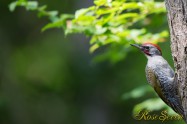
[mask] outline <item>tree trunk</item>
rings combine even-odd
[[[184,109],[185,116],[184,118],[186,121],[187,124],[187,0],[165,0],[166,7],[168,12],[168,22],[170,30],[171,44],[172,55],[173,57],[175,70],[177,82],[179,84],[177,84],[179,91],[179,95],[181,98],[182,105]]]

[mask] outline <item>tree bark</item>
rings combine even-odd
[[[170,30],[171,45],[172,55],[174,62],[175,71],[177,82],[177,86],[179,91],[179,95],[181,98],[182,105],[184,109],[185,116],[184,118],[187,122],[187,0],[165,0],[166,8],[168,12],[167,17],[168,15],[168,22]]]

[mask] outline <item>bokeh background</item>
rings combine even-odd
[[[89,53],[89,38],[81,34],[76,34],[65,36],[63,30],[59,29],[51,29],[41,33],[41,28],[48,23],[48,20],[44,18],[38,18],[36,12],[28,12],[23,8],[17,8],[15,12],[9,12],[8,5],[12,2],[9,0],[0,0],[0,7],[0,72],[1,76],[0,87],[0,124],[125,124],[129,123],[134,124],[157,124],[163,122],[157,121],[137,121],[133,119],[132,114],[133,107],[137,104],[149,98],[156,97],[154,93],[145,95],[139,99],[123,99],[123,95],[137,87],[144,85],[148,85],[145,76],[144,69],[147,61],[143,54],[135,50],[129,53],[126,58],[114,64],[107,61],[97,63],[93,62],[93,58],[103,52],[102,49],[92,54]],[[49,10],[58,10],[62,13],[73,13],[78,9],[87,7],[93,4],[93,0],[39,0],[40,4],[47,4]],[[151,23],[146,28],[152,31],[158,31],[168,28],[167,22],[167,18],[165,14],[159,14],[157,15],[150,15],[150,19]],[[163,50],[163,55],[169,62],[173,66],[169,44],[169,37],[166,42],[159,44]],[[167,121],[163,123],[173,124],[174,123],[184,123],[181,121]]]

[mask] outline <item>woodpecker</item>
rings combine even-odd
[[[158,45],[151,43],[145,43],[141,45],[135,44],[131,44],[131,46],[133,46],[137,48],[144,53],[148,60],[145,71],[146,71],[146,76],[147,80],[149,83],[154,89],[160,98],[177,113],[183,117],[185,117],[184,115],[184,111],[180,98],[178,94],[178,90],[176,86],[175,74],[173,70],[168,63],[162,56],[162,53],[160,48]]]

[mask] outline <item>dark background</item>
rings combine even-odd
[[[49,21],[45,18],[38,18],[36,12],[28,12],[23,8],[17,8],[15,12],[9,12],[8,5],[13,1],[7,0],[0,0],[0,72],[1,76],[0,87],[0,124],[125,124],[129,123],[138,124],[157,124],[163,122],[157,121],[137,121],[132,118],[132,112],[134,105],[148,98],[155,97],[154,93],[139,99],[132,99],[126,100],[122,99],[122,95],[141,85],[148,85],[145,76],[144,69],[147,61],[143,54],[139,53],[138,51],[129,53],[127,57],[116,64],[111,64],[107,61],[98,63],[92,61],[94,57],[102,51],[91,54],[89,52],[89,38],[81,34],[77,34],[64,36],[64,32],[60,29],[51,29],[41,33],[41,28]],[[47,4],[49,10],[58,10],[62,13],[73,13],[77,10],[89,6],[93,4],[93,0],[39,0],[40,5]],[[166,14],[161,14],[150,17],[155,21],[147,28],[153,31],[167,28]],[[172,64],[168,39],[168,41],[160,44],[163,51],[163,56]],[[166,123],[180,123],[177,121],[167,121]]]

